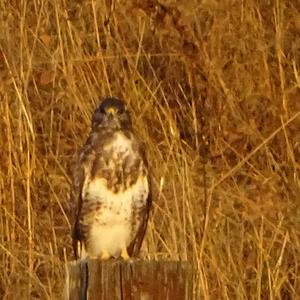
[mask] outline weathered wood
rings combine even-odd
[[[71,261],[73,262],[69,262],[66,268],[66,275],[65,298],[67,299],[82,300],[86,300],[87,285],[88,277],[88,266],[87,261],[78,262],[76,261]]]
[[[100,260],[92,260],[81,262],[69,262],[67,268],[66,288],[67,292],[66,297],[69,300],[188,300],[193,299],[192,295],[193,291],[193,271],[191,266],[188,262],[166,261],[148,261],[134,260],[127,262],[120,260],[98,261]]]

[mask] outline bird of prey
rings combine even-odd
[[[148,170],[143,143],[134,135],[130,115],[124,102],[115,98],[105,98],[95,111],[92,117],[91,131],[79,154],[72,173],[71,201],[74,207],[73,212],[73,228],[72,235],[75,258],[97,257],[103,260],[113,257],[121,257],[125,260],[138,255],[146,230],[151,204],[151,195]]]

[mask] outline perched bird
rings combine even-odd
[[[72,236],[74,253],[76,258],[97,257],[103,260],[113,257],[121,257],[126,260],[138,254],[145,234],[151,205],[151,195],[148,172],[148,168],[145,156],[144,146],[138,138],[134,135],[130,115],[125,105],[121,100],[114,98],[105,98],[93,114],[90,134],[80,152],[72,174],[71,201],[74,207]]]

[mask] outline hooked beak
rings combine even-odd
[[[120,122],[118,117],[117,116],[118,112],[116,108],[112,107],[109,107],[106,111],[107,116],[108,114],[108,119],[113,122],[116,126],[118,129],[120,126]]]
[[[117,112],[115,108],[113,107],[109,107],[106,111],[107,115],[108,115],[110,120],[111,120],[116,116],[116,112]]]

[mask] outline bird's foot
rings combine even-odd
[[[100,256],[100,260],[106,260],[110,259],[110,256],[108,252],[104,250],[104,251],[101,252]]]
[[[121,253],[121,257],[126,261],[130,260],[130,256],[128,255],[127,248],[125,247],[123,247]]]

